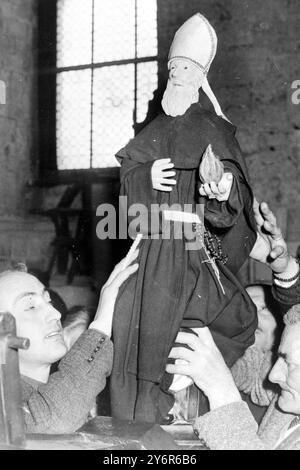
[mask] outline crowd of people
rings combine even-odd
[[[263,203],[255,207],[257,226],[257,240],[251,254],[252,258],[268,264],[273,273],[273,286],[252,286],[248,289],[257,307],[259,319],[255,342],[229,371],[207,327],[202,328],[198,336],[181,331],[177,338],[178,343],[188,345],[189,349],[181,346],[172,348],[169,358],[184,359],[185,364],[170,363],[166,367],[169,372],[189,376],[209,399],[210,411],[196,420],[194,424],[196,434],[210,449],[241,449],[300,448],[300,285],[299,266],[297,260],[289,254],[275,218],[267,204]],[[98,395],[104,387],[112,368],[113,350],[111,335],[114,307],[119,288],[138,268],[137,258],[138,250],[131,254],[130,264],[123,259],[115,268],[102,290],[95,318],[89,326],[83,314],[76,319],[74,327],[83,320],[84,327],[78,329],[77,338],[69,338],[70,324],[63,329],[60,320],[60,314],[52,305],[48,291],[34,276],[22,271],[6,271],[0,275],[0,289],[1,309],[12,313],[15,318],[18,335],[30,338],[30,349],[19,352],[19,360],[22,384],[24,417],[27,433],[65,433],[75,431],[86,421]],[[254,403],[267,408],[259,428],[246,402],[242,400],[240,392],[247,394]],[[282,318],[274,310],[274,301],[268,309],[267,294],[270,299],[270,289],[277,304],[285,314]],[[50,374],[51,365],[59,361],[57,371]],[[281,339],[277,350],[276,336],[282,332]]]

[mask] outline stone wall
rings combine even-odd
[[[37,0],[1,0],[0,5],[0,80],[4,81],[6,86],[6,104],[0,104],[0,269],[5,267],[12,261],[25,261],[44,269],[47,263],[49,243],[53,236],[53,229],[47,221],[30,215],[27,210],[27,185],[32,181],[36,165],[35,147],[36,135],[36,79],[37,21],[36,12]]]
[[[36,40],[36,0],[0,0],[0,79],[6,83],[6,105],[0,105],[0,163],[1,167],[0,178],[0,216],[13,215],[23,216],[25,208],[24,197],[27,182],[32,178],[32,161],[34,154],[36,95],[35,62]]]
[[[288,210],[287,223],[288,237],[291,242],[300,242],[300,105],[291,104],[292,82],[300,79],[300,37],[299,33],[300,15],[300,4],[298,0],[220,0],[158,0],[159,42],[159,54],[162,62],[166,59],[169,47],[176,29],[189,17],[199,11],[207,17],[216,29],[219,41],[218,53],[209,73],[209,81],[225,113],[238,128],[237,136],[246,159],[257,198],[267,200],[275,208]],[[161,64],[161,71],[166,78],[165,67]]]

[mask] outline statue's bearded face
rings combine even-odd
[[[166,114],[174,117],[179,115],[183,115],[192,104],[198,102],[199,94],[198,90],[202,85],[205,75],[198,67],[188,60],[180,59],[174,59],[169,66],[169,78],[166,90],[165,91],[162,102],[162,107]]]

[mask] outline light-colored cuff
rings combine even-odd
[[[296,284],[299,278],[300,272],[299,264],[297,260],[293,257],[290,257],[289,263],[287,268],[285,272],[283,273],[277,274],[279,278],[275,277],[273,277],[274,281],[275,284],[280,287],[285,288],[289,288]],[[298,274],[297,278],[289,282],[286,282],[285,279],[289,279],[294,277]]]
[[[297,283],[298,279],[298,278],[293,281],[289,282],[283,282],[278,279],[274,278],[274,283],[278,286],[284,288],[289,288],[293,286]]]

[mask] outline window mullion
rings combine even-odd
[[[133,128],[136,129],[137,117],[137,69],[138,65],[136,61],[134,64],[134,102],[133,121]],[[135,61],[137,58],[137,39],[138,41],[137,34],[137,27],[138,29],[137,20],[138,22],[137,13],[137,0],[135,0]]]
[[[94,101],[93,103],[94,97],[94,67],[92,67],[91,70],[91,98],[90,96],[91,102],[91,114],[90,121],[91,125],[90,134],[90,168],[94,167],[93,166],[93,123],[94,105]],[[94,61],[94,36],[95,26],[94,22],[95,14],[94,16],[95,3],[94,5],[95,0],[92,0],[92,28],[91,49],[92,47],[91,56],[91,62],[93,65]]]
[[[129,0],[126,8],[127,0],[116,0],[118,15],[110,6],[109,0],[85,0],[59,0],[60,6],[58,10],[60,25],[59,45],[60,49],[60,60],[55,64],[47,64],[40,76],[47,76],[50,70],[60,79],[57,88],[57,111],[56,115],[59,119],[57,129],[58,151],[56,155],[60,170],[82,168],[89,169],[114,165],[113,154],[136,133],[147,112],[146,108],[156,83],[155,79],[157,60],[157,49],[153,46],[155,22],[154,16],[155,0],[148,1],[149,16],[144,9],[144,4],[138,0]],[[116,20],[124,36],[116,37],[113,29],[108,29],[108,23]],[[148,35],[151,39],[151,45],[147,46]],[[83,4],[87,3],[88,8],[82,8]],[[129,23],[124,27],[127,16]]]

